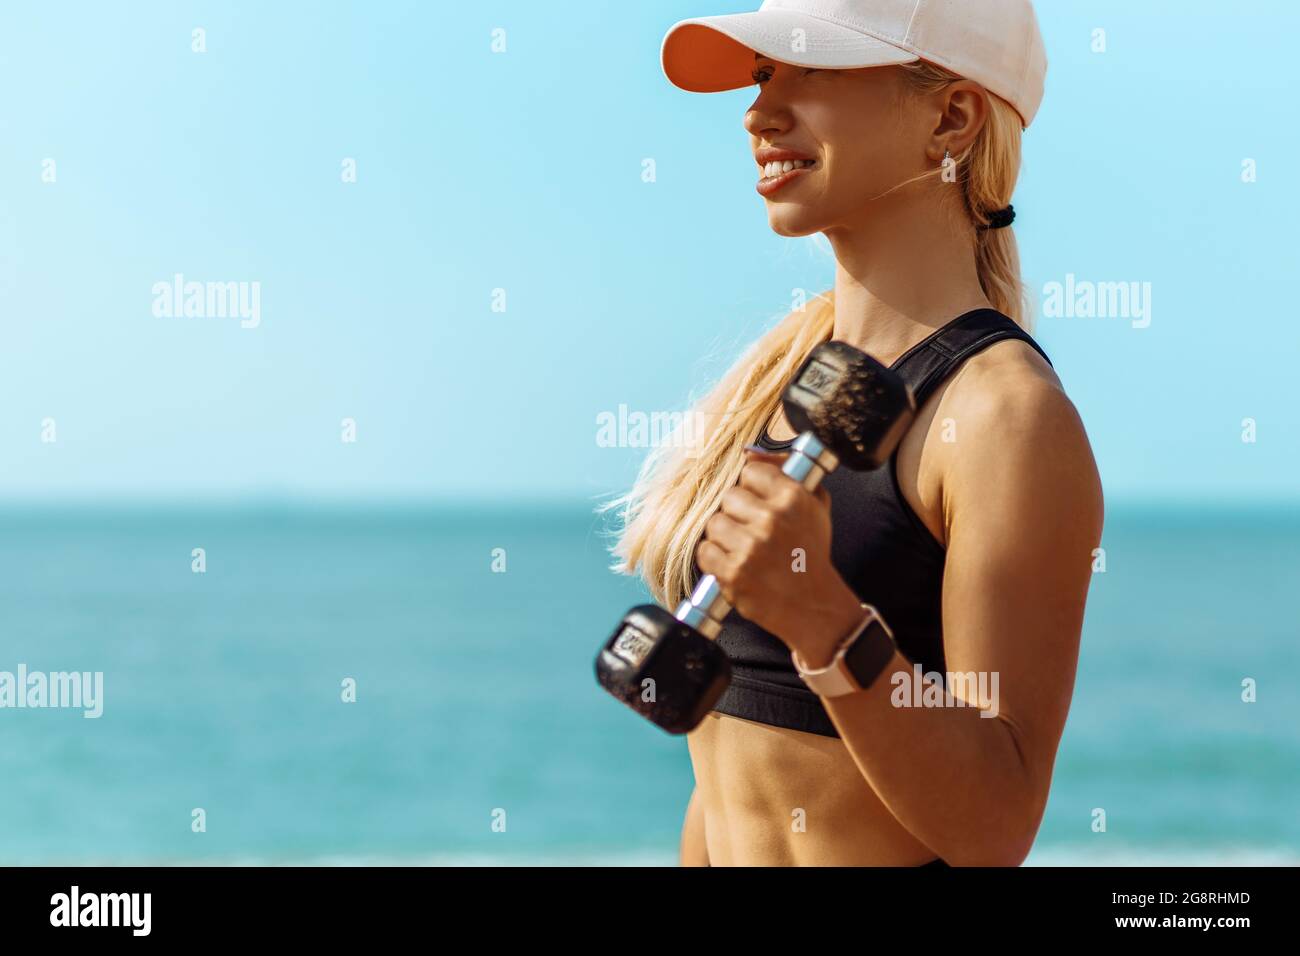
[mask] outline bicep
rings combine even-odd
[[[1045,790],[1070,703],[1094,548],[1098,546],[1102,522],[1100,484],[1082,424],[1064,394],[1053,393],[1038,407],[978,416],[953,457],[944,486],[948,549],[943,588],[944,645],[948,672],[983,674],[989,688],[996,686],[998,714],[1010,728],[1029,776]]]

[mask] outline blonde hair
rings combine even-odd
[[[722,495],[737,483],[744,462],[743,447],[757,438],[778,406],[784,388],[809,351],[832,335],[834,324],[834,291],[828,291],[803,308],[792,312],[754,343],[688,414],[689,441],[680,441],[683,429],[650,451],[630,492],[603,505],[601,511],[620,508],[621,526],[612,552],[617,559],[612,569],[621,573],[640,572],[656,601],[671,610],[688,594],[694,574],[694,554],[709,518],[719,509]],[[991,214],[1008,206],[1019,174],[1022,130],[1020,115],[1006,102],[990,94],[990,116],[970,148],[954,159],[966,213],[975,226],[987,225]],[[992,306],[1028,330],[1029,308],[1020,274],[1017,244],[1010,228],[977,231],[975,254],[979,281]],[[960,77],[926,61],[902,65],[912,90],[919,94],[935,93]],[[917,180],[943,174],[943,169],[922,174]]]

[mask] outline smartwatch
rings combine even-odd
[[[862,608],[866,616],[860,625],[840,643],[833,659],[825,668],[810,669],[803,665],[796,651],[792,653],[792,660],[799,676],[812,691],[825,698],[840,697],[866,690],[886,667],[892,658],[896,648],[892,632],[874,607],[864,603]]]

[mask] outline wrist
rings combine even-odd
[[[891,631],[874,606],[863,603],[859,606],[863,616],[854,628],[842,638],[829,661],[820,667],[802,659],[798,651],[792,651],[792,661],[799,676],[807,687],[823,698],[838,698],[868,690],[874,685],[881,674],[897,656],[897,648]]]
[[[808,667],[815,669],[827,666],[833,659],[841,643],[856,629],[863,619],[862,601],[845,585],[840,585],[828,597],[817,602],[815,613],[810,614],[806,627],[801,627],[798,643],[790,647]]]

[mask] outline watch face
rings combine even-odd
[[[866,616],[861,625],[841,643],[831,663],[821,670],[809,670],[794,651],[791,655],[796,671],[806,685],[820,696],[830,698],[847,695],[867,689],[885,668],[893,657],[896,648],[890,631],[873,607],[863,604]]]
[[[844,658],[844,665],[861,690],[868,688],[885,668],[893,657],[895,646],[887,630],[878,618],[873,618],[849,648]]]

